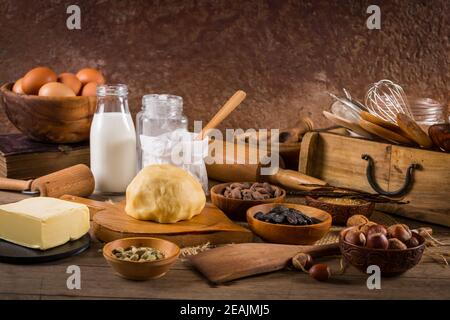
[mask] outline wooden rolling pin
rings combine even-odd
[[[269,182],[273,184],[277,184],[289,189],[307,191],[319,188],[318,186],[324,186],[328,184],[321,180],[301,173],[293,170],[287,170],[279,168],[277,171],[269,175],[262,175],[261,172],[263,165],[254,160],[259,159],[259,150],[251,147],[247,144],[236,144],[224,141],[217,141],[210,144],[210,151],[214,149],[206,160],[207,173],[209,178],[220,181],[229,182],[247,181],[250,182],[256,181],[260,182],[265,181]],[[227,150],[233,150],[235,152],[227,153]]]
[[[66,194],[83,197],[87,197],[93,193],[95,185],[95,181],[91,171],[86,165],[79,164],[47,175],[36,179],[27,181],[4,178],[0,178],[0,190],[20,191],[25,194],[36,195],[58,198]]]

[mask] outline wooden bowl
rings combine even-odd
[[[222,194],[224,189],[228,186],[235,182],[230,182],[213,186],[210,191],[211,196],[211,200],[213,204],[224,212],[230,219],[238,221],[246,221],[246,214],[248,209],[254,206],[261,204],[276,203],[280,203],[284,202],[286,195],[286,191],[278,186],[275,186],[280,189],[282,193],[281,196],[273,198],[262,200],[246,200],[227,198]]]
[[[13,83],[9,83],[4,85],[0,88],[0,92],[2,96],[1,100],[8,118],[18,130],[30,138],[41,142],[58,143],[74,143],[83,141],[89,138],[91,122],[96,109],[96,97],[44,97],[32,95],[17,94],[11,91]]]
[[[387,276],[394,276],[405,272],[419,263],[425,248],[425,239],[414,232],[413,235],[419,242],[419,246],[402,250],[398,249],[376,249],[358,246],[349,243],[343,240],[346,233],[350,228],[346,228],[340,232],[339,244],[342,255],[347,262],[366,274],[367,268],[371,265],[377,265],[380,269],[382,275]]]
[[[261,238],[268,242],[284,244],[308,245],[313,244],[327,234],[331,226],[332,219],[331,215],[324,211],[319,209],[303,205],[284,203],[273,203],[271,204],[265,204],[254,206],[247,210],[247,219],[250,229]],[[256,213],[261,212],[266,213],[275,207],[280,206],[281,205],[290,208],[296,209],[311,217],[315,217],[323,222],[312,225],[301,226],[280,224],[275,224],[258,220],[254,217]]]
[[[169,241],[157,238],[143,237],[136,237],[134,238],[126,238],[113,241],[106,244],[103,249],[103,255],[111,266],[121,277],[132,280],[144,280],[158,278],[166,274],[170,267],[174,264],[178,257],[181,249],[175,244]],[[117,258],[111,252],[118,247],[127,248],[131,246],[140,247],[151,247],[159,250],[165,254],[165,258],[158,260],[141,262],[131,261],[124,261]]]
[[[365,201],[365,204],[353,205],[336,204],[318,200],[317,198],[306,196],[306,205],[314,207],[323,210],[331,214],[333,219],[332,223],[335,225],[345,226],[347,221],[351,216],[356,215],[362,215],[368,217],[372,214],[375,204],[371,202]]]

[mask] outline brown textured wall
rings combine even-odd
[[[241,88],[248,92],[247,101],[224,123],[225,127],[286,127],[293,124],[298,116],[309,115],[322,126],[327,124],[320,112],[332,102],[326,91],[338,92],[344,86],[357,97],[362,97],[368,84],[383,78],[390,78],[402,84],[407,92],[448,102],[450,77],[449,58],[449,24],[450,0],[394,0],[388,1],[326,0],[284,1],[280,0],[152,1],[143,0],[129,1],[82,0],[76,1],[46,0],[38,1],[0,0],[0,82],[13,81],[35,65],[47,65],[53,67],[57,72],[74,71],[85,66],[97,67],[103,70],[109,82],[127,83],[131,89],[130,104],[134,112],[140,108],[140,97],[146,93],[170,93],[184,96],[185,110],[190,119],[207,120],[213,113],[236,89]],[[82,11],[82,31],[69,31],[65,26],[67,4],[79,4]],[[382,11],[382,30],[369,30],[365,27],[366,9],[369,4],[379,4]],[[14,130],[0,111],[0,134]]]

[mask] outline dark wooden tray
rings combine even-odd
[[[81,238],[77,240],[69,242],[60,246],[45,251],[28,248],[5,241],[0,240],[0,262],[15,264],[34,264],[58,260],[79,254],[89,248],[90,244],[90,237],[88,233]]]

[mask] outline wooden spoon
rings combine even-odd
[[[362,128],[374,135],[389,141],[400,144],[401,144],[411,145],[415,143],[411,140],[395,132],[383,127],[371,122],[361,119],[359,123]]]
[[[433,143],[429,137],[416,122],[406,115],[401,113],[397,114],[397,122],[401,130],[409,137],[414,141],[421,146],[425,148],[431,148],[433,145]]]
[[[238,90],[219,110],[203,129],[201,131],[196,138],[196,140],[203,140],[206,133],[211,129],[215,128],[226,118],[232,113],[235,109],[246,97],[246,93],[242,90]]]
[[[360,114],[362,119],[363,119],[370,122],[395,132],[397,133],[401,133],[401,131],[397,124],[390,122],[387,121],[379,117],[368,112],[362,111]]]
[[[374,137],[367,131],[362,128],[358,123],[352,122],[348,120],[336,115],[326,111],[323,111],[324,116],[328,119],[334,123],[347,129],[350,130],[355,133],[362,137],[363,137],[370,139]]]

